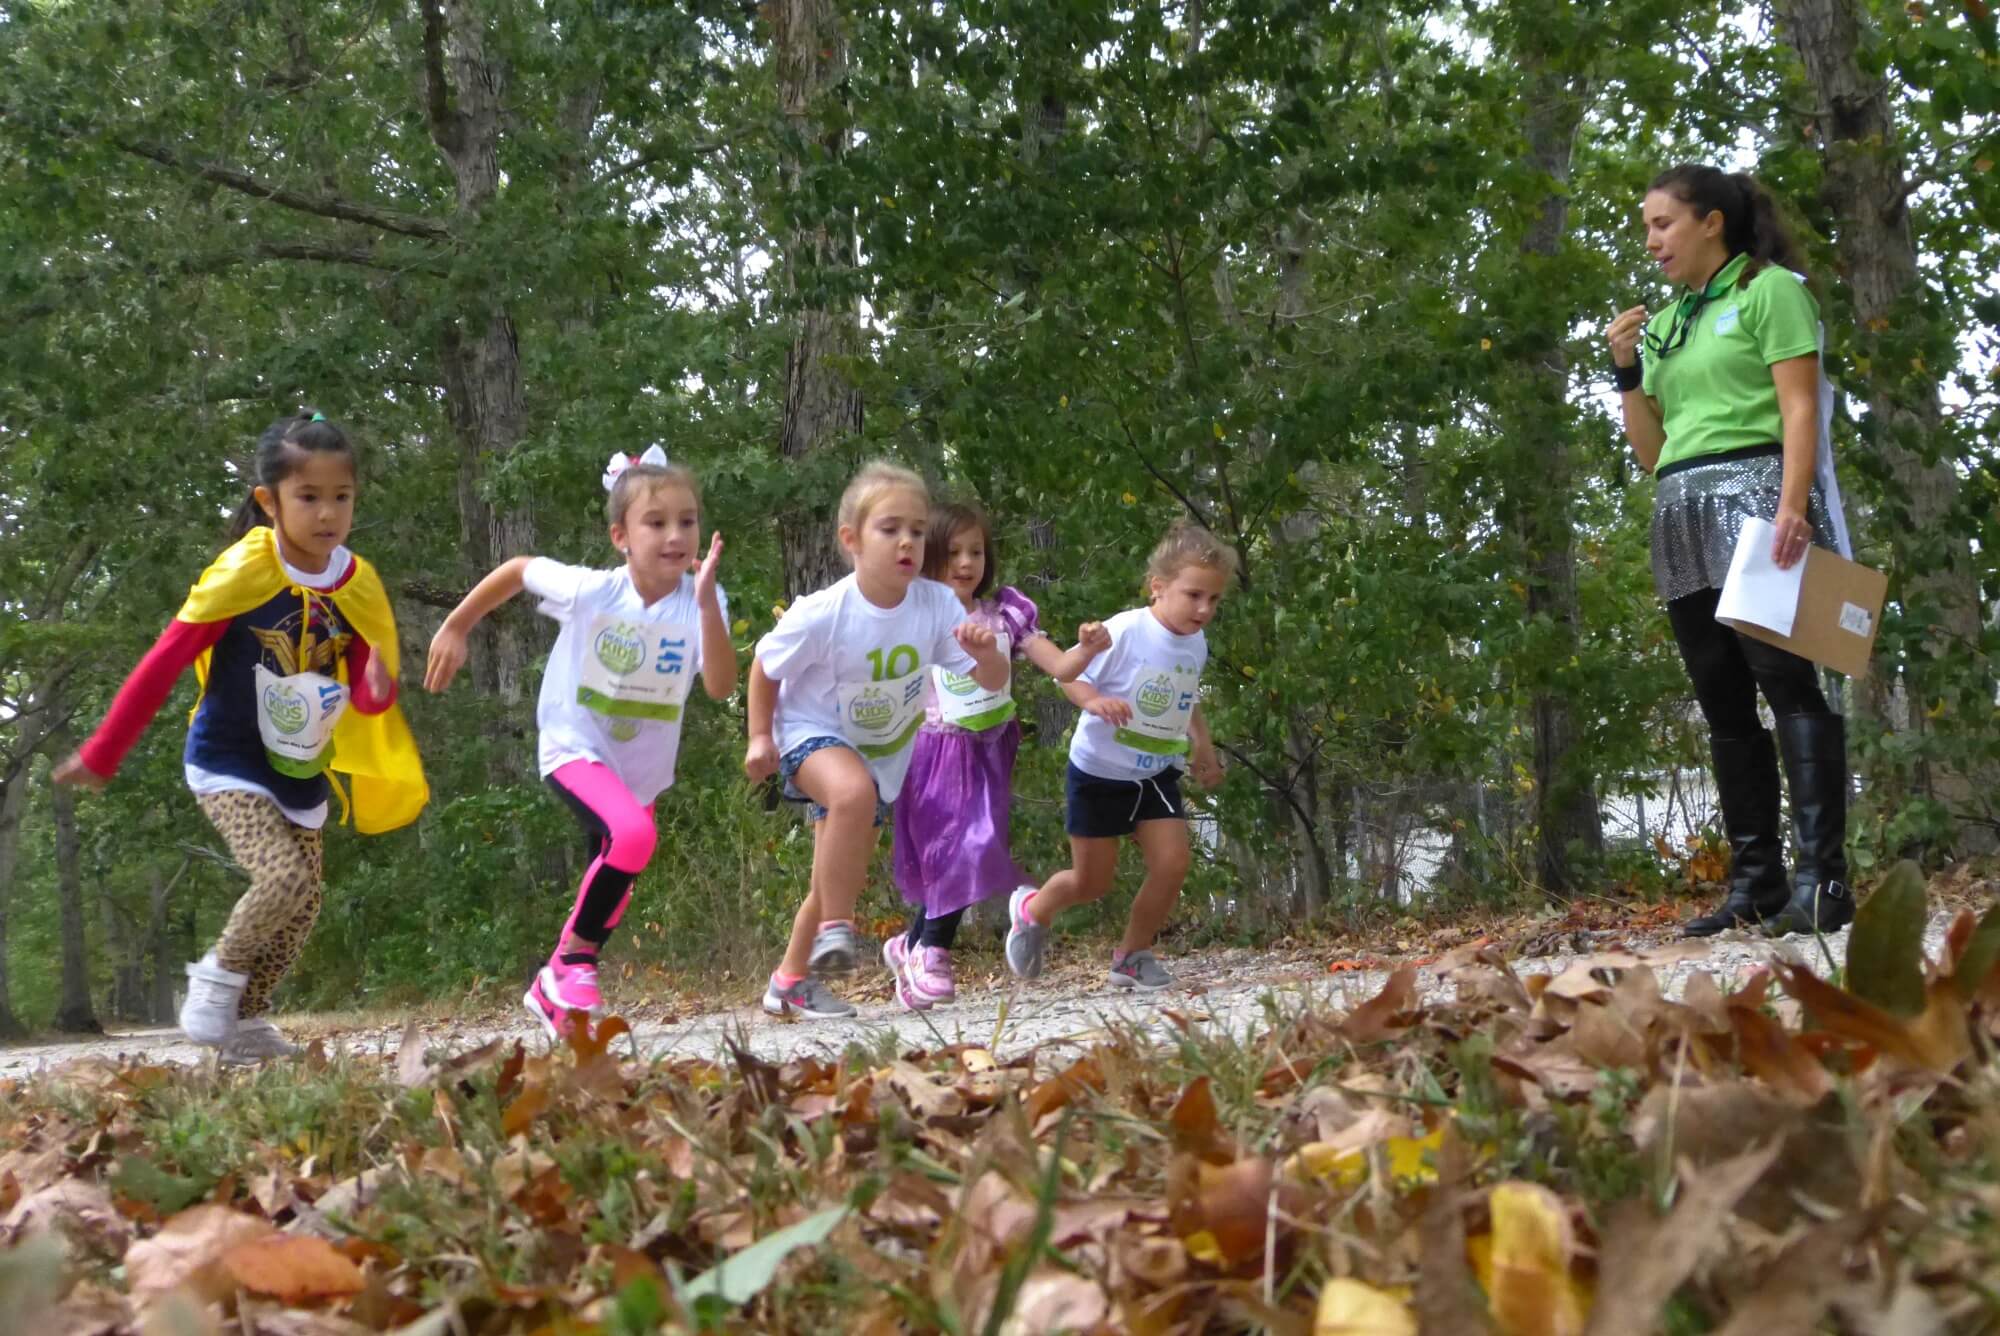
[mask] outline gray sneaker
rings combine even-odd
[[[1174,982],[1173,978],[1159,963],[1150,950],[1142,950],[1130,954],[1109,968],[1108,981],[1112,987],[1145,991],[1158,991],[1170,987]]]
[[[822,980],[809,975],[788,988],[781,989],[775,977],[769,983],[762,1005],[767,1013],[780,1016],[790,1014],[812,1019],[829,1019],[848,1018],[856,1015],[856,1009],[833,994]]]
[[[809,961],[811,974],[821,977],[851,974],[856,968],[860,952],[859,937],[851,922],[833,922],[822,925],[816,933]]]
[[[269,1059],[295,1057],[304,1051],[301,1047],[290,1042],[272,1022],[265,1018],[240,1019],[233,1033],[221,1046],[220,1061],[230,1065],[253,1065]]]
[[[1005,944],[1005,952],[1009,969],[1019,978],[1036,978],[1043,972],[1045,949],[1049,931],[1048,926],[1036,922],[1025,915],[1026,901],[1036,893],[1037,886],[1020,886],[1011,894],[1008,908],[1010,925]]]

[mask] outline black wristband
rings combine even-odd
[[[1630,366],[1621,366],[1614,364],[1613,371],[1614,388],[1621,393],[1641,389],[1643,382],[1643,370],[1641,364],[1636,362]]]

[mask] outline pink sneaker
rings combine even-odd
[[[910,991],[927,1005],[952,1002],[956,997],[951,952],[944,948],[921,946],[910,955],[904,973],[908,980]]]
[[[551,1039],[559,1039],[571,1024],[568,1011],[558,1006],[548,998],[544,990],[543,972],[538,973],[523,997],[523,1003],[528,1012],[540,1022]]]
[[[894,979],[897,999],[909,1010],[917,1011],[926,1009],[932,1004],[914,987],[915,962],[908,948],[906,935],[899,932],[891,935],[884,944],[882,954],[883,962],[890,970]]]
[[[574,1009],[596,1014],[602,1011],[602,999],[598,984],[595,957],[573,954],[566,960],[560,956],[552,956],[538,976],[542,991],[553,1004],[564,1010]]]

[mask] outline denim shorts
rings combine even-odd
[[[824,735],[807,739],[781,756],[779,766],[783,798],[805,805],[809,821],[815,824],[827,818],[828,809],[798,789],[794,781],[798,771],[808,757],[821,750],[831,747],[843,747],[853,751],[852,745],[839,737]],[[884,824],[890,807],[880,798],[878,785],[874,825],[879,828]]]
[[[1180,771],[1173,767],[1139,780],[1111,780],[1092,775],[1071,764],[1066,769],[1066,833],[1079,838],[1118,838],[1132,834],[1138,824],[1153,820],[1185,820],[1180,783]]]

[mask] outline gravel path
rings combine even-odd
[[[644,1056],[714,1056],[730,1038],[766,1059],[839,1052],[850,1044],[907,1050],[964,1042],[986,1046],[1002,1057],[1032,1048],[1084,1042],[1110,1024],[1136,1024],[1165,1035],[1178,1024],[1199,1024],[1243,1034],[1265,1022],[1268,1000],[1288,1011],[1310,1001],[1345,1009],[1377,993],[1388,975],[1376,969],[1327,974],[1324,957],[1220,948],[1168,959],[1178,983],[1162,993],[1141,996],[1108,990],[1100,973],[1074,965],[1032,985],[1002,977],[990,986],[971,981],[956,1003],[913,1015],[886,997],[886,975],[879,968],[843,993],[860,1005],[860,1015],[845,1022],[789,1022],[765,1016],[755,1005],[684,1018],[637,1016],[634,1036]],[[1725,988],[1782,951],[1826,974],[1830,964],[1808,938],[1777,943],[1735,932],[1701,943],[1680,943],[1667,934],[1598,934],[1569,943],[1574,949],[1512,960],[1517,974],[1558,974],[1588,955],[1622,949],[1648,955],[1667,996],[1678,996],[1693,972],[1708,972]],[[88,1040],[0,1047],[0,1079],[26,1077],[81,1058],[142,1055],[150,1061],[193,1063],[204,1053],[170,1028],[131,1031]],[[398,1049],[402,1026],[363,1025],[331,1016],[287,1024],[297,1038],[322,1038],[330,1048],[370,1054]],[[542,1032],[525,1015],[423,1025],[427,1045],[455,1049],[517,1036],[539,1044]],[[1428,965],[1419,970],[1419,992],[1424,1001],[1450,1000],[1456,985]],[[1938,955],[1949,916],[1937,914],[1925,937],[1931,956]],[[1834,960],[1845,960],[1847,933],[1827,939]]]

